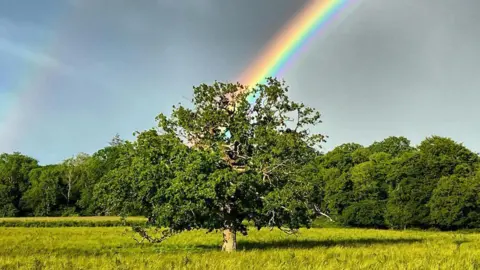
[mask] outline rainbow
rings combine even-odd
[[[263,83],[267,77],[274,77],[279,75],[286,65],[289,60],[317,33],[322,29],[345,7],[347,3],[354,0],[310,0],[301,11],[294,16],[265,47],[258,58],[247,69],[245,73],[241,75],[238,81],[248,87],[253,87],[260,83]]]
[[[7,112],[4,118],[0,118],[0,152],[13,152],[18,146],[19,140],[28,133],[21,130],[30,123],[35,122],[35,112],[36,104],[49,95],[49,85],[53,76],[60,74],[65,73],[61,65],[54,63],[53,64],[28,67],[23,79],[12,90],[12,99],[5,105],[4,112]],[[62,38],[68,30],[67,26],[73,24],[78,17],[73,7],[70,7],[65,13],[61,13],[56,17],[58,34],[46,42],[43,49],[44,53],[50,56],[55,56],[62,43]]]

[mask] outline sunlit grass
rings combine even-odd
[[[233,255],[220,252],[221,234],[202,231],[186,232],[175,236],[160,244],[138,244],[132,237],[131,233],[125,233],[126,228],[115,227],[113,228],[0,228],[0,269],[30,268],[35,269],[480,269],[480,234],[470,234],[411,231],[389,231],[354,229],[302,229],[298,236],[289,236],[277,230],[252,230],[248,237],[238,236],[239,251]]]
[[[108,221],[116,221],[120,220],[120,217],[114,216],[90,216],[86,217],[32,217],[10,218],[0,218],[0,222],[4,221],[5,222],[28,222],[37,221],[46,222],[69,221],[89,221],[93,222]],[[127,220],[138,221],[146,221],[146,218],[142,217],[128,217]]]
[[[0,227],[108,227],[123,226],[142,225],[146,223],[147,219],[143,217],[130,217],[125,220],[123,220],[119,217],[110,216],[112,217],[38,217],[16,218],[0,218]]]

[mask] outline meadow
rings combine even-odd
[[[0,227],[114,227],[123,226],[142,225],[146,223],[147,219],[143,217],[129,217],[122,221],[119,217],[111,216],[93,216],[91,217],[36,217],[0,218]]]
[[[161,244],[137,243],[129,227],[54,227],[40,228],[0,227],[0,269],[293,269],[473,269],[480,269],[480,234],[451,232],[402,231],[363,229],[325,228],[301,229],[298,235],[288,235],[278,230],[251,230],[249,236],[238,236],[239,251],[229,254],[220,251],[221,234],[219,232],[193,231],[187,232],[174,236]]]

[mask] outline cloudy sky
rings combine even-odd
[[[154,118],[159,112],[169,112],[173,104],[184,101],[191,96],[191,86],[215,80],[232,81],[253,61],[263,47],[308,0],[42,0],[0,0],[0,152],[20,151],[39,159],[43,164],[57,162],[79,152],[91,153],[104,146],[117,133],[130,140],[134,131],[147,129],[155,125]],[[451,137],[475,151],[480,151],[480,105],[480,21],[480,0],[356,0],[334,21],[314,38],[290,64],[284,75],[294,99],[304,101],[322,111],[324,123],[317,129],[330,137],[324,148],[328,150],[344,142],[358,142],[365,145],[392,135],[406,136],[415,144],[433,134]]]

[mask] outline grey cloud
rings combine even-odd
[[[183,100],[191,95],[191,86],[215,80],[235,80],[244,69],[249,66],[264,46],[308,0],[196,0],[71,0],[69,14],[53,31],[58,38],[55,50],[44,52],[75,71],[76,76],[50,75],[46,79],[49,83],[35,105],[35,121],[23,121],[18,128],[26,134],[36,134],[35,138],[21,138],[18,145],[20,150],[53,162],[80,151],[93,151],[101,147],[117,132],[129,138],[132,131],[148,128],[155,124],[152,118],[160,112],[169,112],[171,105]],[[325,148],[330,149],[341,143],[354,141],[367,144],[390,135],[404,135],[417,143],[425,137],[434,134],[450,136],[474,149],[480,149],[478,139],[480,133],[475,115],[480,113],[476,103],[480,98],[478,91],[480,85],[479,18],[480,2],[476,0],[402,0],[355,0],[359,5],[351,5],[339,14],[339,18],[312,39],[310,43],[283,74],[290,85],[292,97],[322,110],[324,123],[318,130],[331,136]],[[40,12],[35,14],[37,21],[45,21]],[[96,135],[88,138],[80,136],[86,132]],[[69,141],[75,137],[75,145]]]
[[[480,150],[480,145],[476,139],[480,133],[476,124],[480,108],[474,104],[480,99],[480,81],[477,75],[480,70],[480,38],[479,34],[480,17],[475,15],[480,8],[480,2],[472,0],[456,1],[441,0],[415,1],[390,1],[367,0],[326,38],[319,37],[312,46],[287,74],[299,91],[296,95],[317,105],[323,110],[325,123],[323,130],[330,135],[329,149],[341,143],[355,141],[367,144],[391,135],[405,135],[418,144],[424,137],[434,134],[449,136],[464,143],[469,147]]]
[[[36,51],[28,48],[21,44],[14,43],[6,39],[0,38],[0,52],[6,53],[12,55],[41,66],[45,67],[54,68],[62,65],[57,60],[50,56],[42,52]]]

